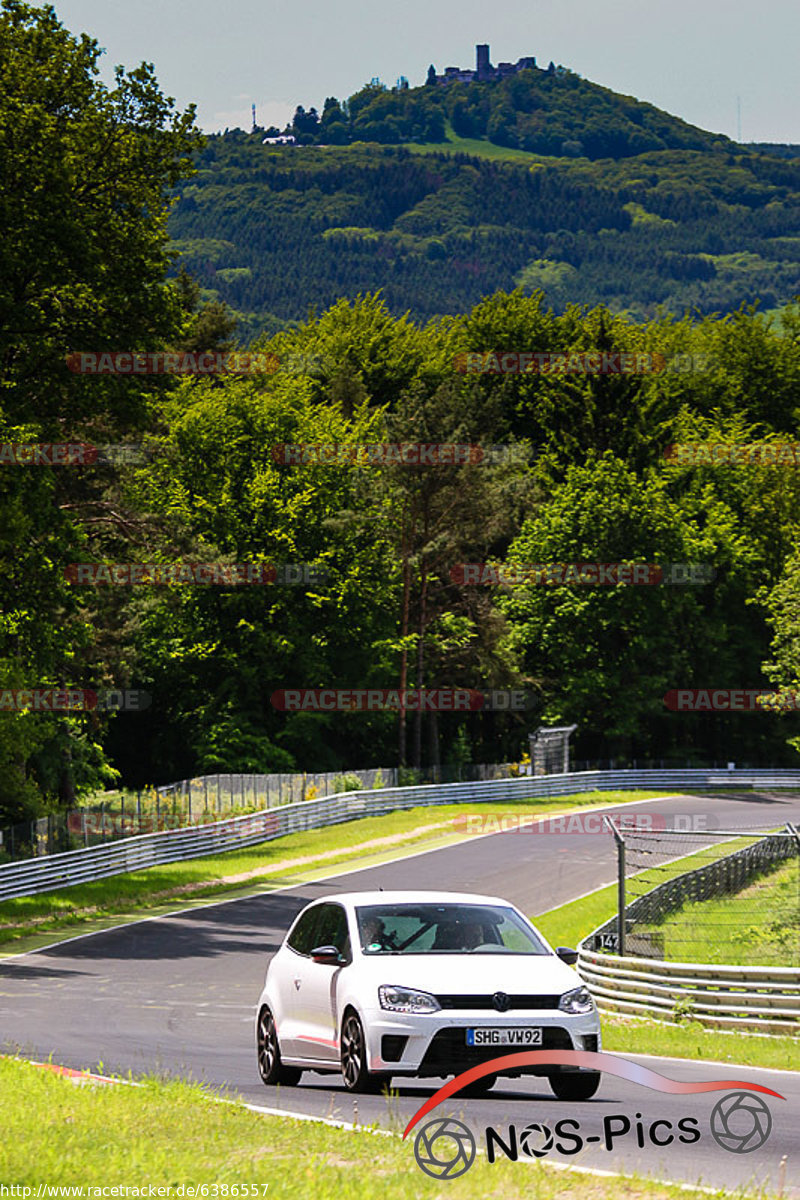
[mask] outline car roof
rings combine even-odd
[[[357,906],[380,904],[441,904],[464,903],[501,905],[508,907],[511,902],[503,898],[479,894],[441,891],[415,890],[385,890],[353,892],[329,895],[319,898],[316,902],[337,902]]]

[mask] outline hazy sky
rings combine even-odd
[[[104,76],[115,63],[131,67],[143,60],[154,62],[162,89],[181,105],[196,101],[200,126],[209,131],[230,126],[251,127],[250,104],[256,102],[259,125],[283,124],[298,103],[320,107],[329,94],[342,99],[376,75],[389,84],[406,74],[412,86],[423,84],[428,65],[474,66],[474,43],[490,42],[493,62],[534,54],[540,67],[553,60],[608,88],[651,102],[703,128],[737,137],[737,96],[741,98],[742,140],[800,143],[800,6],[796,0],[760,0],[740,5],[730,0],[567,0],[407,0],[391,5],[382,0],[203,0],[53,0],[61,21],[73,32],[89,32],[106,50]]]

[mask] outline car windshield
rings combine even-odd
[[[396,954],[509,954],[542,955],[550,953],[535,932],[512,908],[505,906],[461,904],[378,904],[356,908],[360,947],[365,955]]]

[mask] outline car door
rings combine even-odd
[[[309,1040],[308,1032],[309,1014],[305,1003],[309,988],[303,986],[309,979],[310,951],[320,944],[317,935],[323,913],[324,904],[317,904],[306,910],[300,917],[291,931],[284,946],[279,953],[275,981],[278,1005],[278,1034],[282,1056],[286,1059],[304,1055],[308,1052]]]
[[[297,988],[300,1015],[299,1040],[302,1047],[298,1052],[301,1057],[335,1065],[339,1063],[338,1032],[339,1019],[338,1002],[338,984],[342,971],[347,969],[346,965],[338,966],[313,962],[309,954],[296,974],[299,981]],[[315,943],[309,950],[322,946],[335,946],[347,964],[352,959],[346,911],[340,903],[328,902],[321,904],[318,923],[314,927]]]

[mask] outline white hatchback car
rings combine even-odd
[[[258,1067],[264,1084],[296,1084],[304,1070],[342,1074],[345,1088],[354,1092],[378,1091],[393,1077],[446,1077],[519,1049],[601,1050],[600,1024],[592,998],[571,966],[577,956],[575,950],[553,949],[515,906],[500,898],[444,892],[379,891],[335,895],[318,899],[300,913],[270,964],[256,1011]],[[546,1074],[556,1097],[573,1100],[589,1099],[599,1087],[599,1072],[547,1065],[499,1073],[505,1075]],[[461,1093],[481,1095],[494,1085],[497,1075],[487,1075]]]

